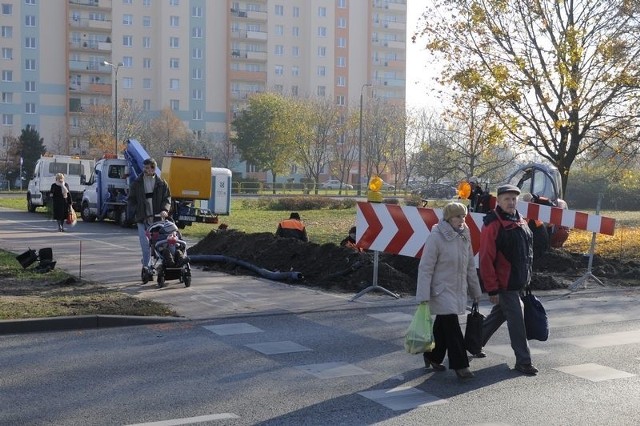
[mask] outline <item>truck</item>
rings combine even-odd
[[[211,159],[204,157],[191,157],[168,153],[163,157],[161,167],[156,167],[156,175],[167,180],[172,197],[171,218],[181,230],[195,223],[218,223],[218,215],[229,215],[231,183],[231,171],[227,169],[211,168]],[[92,222],[96,220],[102,221],[106,219],[112,220],[124,227],[128,226],[134,219],[127,216],[127,198],[129,185],[143,172],[143,161],[150,157],[137,139],[128,139],[122,155],[106,155],[96,162],[94,171],[87,183],[87,187],[82,197],[80,213],[83,221]]]
[[[83,159],[77,156],[44,154],[37,160],[33,174],[27,186],[27,208],[29,212],[35,212],[38,207],[44,207],[49,205],[51,198],[50,192],[51,186],[55,181],[55,174],[62,173],[65,177],[65,182],[69,185],[70,193],[72,198],[74,209],[79,210],[84,191],[86,186],[83,183],[88,173],[91,173],[95,165],[95,161],[90,159]]]

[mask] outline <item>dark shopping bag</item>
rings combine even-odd
[[[546,341],[549,336],[549,330],[547,314],[540,300],[532,294],[530,287],[526,286],[525,294],[521,297],[524,307],[524,316],[527,338],[529,340],[533,340]]]
[[[483,328],[483,324],[485,316],[480,313],[478,309],[478,303],[473,303],[471,311],[467,316],[467,319],[464,338],[465,347],[467,351],[474,355],[475,355],[481,352],[483,347],[482,340]]]
[[[431,352],[435,346],[433,339],[431,317],[429,304],[425,302],[419,304],[411,323],[406,333],[404,345],[407,352],[411,354],[418,354],[420,353]]]

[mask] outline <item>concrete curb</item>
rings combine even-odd
[[[0,320],[0,335],[28,333],[31,332],[41,332],[86,329],[116,327],[175,322],[191,321],[189,319],[176,317],[138,316],[98,315],[88,315],[84,316],[71,316],[40,318],[33,318],[17,320]]]

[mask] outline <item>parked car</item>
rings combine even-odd
[[[324,189],[353,189],[353,186],[349,184],[343,183],[336,179],[332,179],[322,183],[321,186]]]
[[[382,190],[385,190],[390,191],[395,190],[395,186],[383,181],[382,188]]]
[[[436,183],[432,183],[425,186],[414,192],[415,193],[419,194],[421,198],[426,199],[452,199],[458,195],[457,190],[455,187],[446,184]]]

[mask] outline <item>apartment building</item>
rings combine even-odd
[[[357,105],[363,84],[371,84],[376,95],[403,106],[405,97],[406,0],[260,0],[242,1],[220,0],[0,0],[0,70],[1,74],[0,127],[4,147],[7,137],[17,137],[28,124],[37,128],[51,152],[82,155],[90,143],[82,138],[81,117],[88,106],[134,103],[140,107],[149,120],[168,107],[206,144],[226,143],[234,114],[253,92],[278,91],[296,96],[329,97],[341,106]],[[126,129],[118,128],[118,139],[127,138]]]

